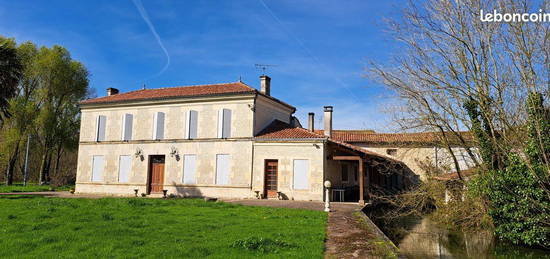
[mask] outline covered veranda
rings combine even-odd
[[[408,167],[401,162],[385,156],[380,155],[346,143],[330,140],[327,158],[327,169],[325,173],[325,180],[329,180],[332,185],[330,198],[332,202],[357,202],[362,206],[371,199],[373,194],[386,193],[394,193],[405,189],[413,183],[416,177]]]

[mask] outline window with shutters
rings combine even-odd
[[[132,160],[130,155],[121,155],[119,158],[119,174],[118,181],[122,183],[125,183],[129,181],[129,177],[131,169],[131,162]]]
[[[96,141],[105,141],[106,133],[106,116],[102,115],[100,115],[97,117],[96,128]]]
[[[184,155],[183,158],[183,183],[186,184],[196,184],[196,155]]]
[[[133,115],[131,114],[124,114],[122,118],[122,139],[123,141],[127,141],[132,140],[133,119]]]
[[[161,140],[164,139],[164,130],[165,118],[165,114],[162,112],[157,112],[154,114],[153,127],[153,139],[157,140]]]
[[[231,136],[231,121],[232,113],[230,109],[220,109],[218,113],[218,138],[230,138]]]
[[[103,181],[103,174],[105,162],[104,160],[104,156],[93,156],[92,159],[92,176],[91,180],[94,182],[99,182]]]
[[[198,135],[198,112],[193,110],[190,110],[186,112],[185,138],[188,139],[196,139]]]
[[[295,161],[294,159],[293,172],[293,188],[296,190],[304,190],[309,189],[309,160],[301,159],[296,159]]]
[[[230,162],[231,156],[227,154],[217,154],[216,157],[216,184],[221,185],[228,185],[230,182]]]

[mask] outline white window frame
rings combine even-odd
[[[183,172],[182,183],[185,184],[196,184],[197,182],[197,155],[195,154],[186,154],[184,155],[183,156]],[[194,161],[194,166],[192,167],[188,167],[187,160],[187,158],[191,158],[192,156]],[[185,178],[190,175],[194,176],[191,178]],[[189,170],[192,170],[192,174],[191,174]],[[187,180],[192,180],[190,181],[185,181]]]
[[[119,158],[119,165],[118,178],[118,182],[121,183],[125,183],[129,182],[132,166],[132,159],[131,155],[120,155]],[[126,179],[125,180],[121,179],[122,171],[123,168],[122,165],[123,156],[125,159],[129,159],[129,162],[126,175]]]
[[[155,112],[153,116],[153,134],[152,139],[155,140],[161,140],[165,139],[165,130],[166,114],[163,112]],[[158,128],[159,130],[158,120],[159,114],[162,114],[163,119],[162,122],[162,136],[159,137],[158,134],[159,136]]]
[[[106,125],[107,117],[104,115],[98,115],[96,121],[96,133],[95,140],[98,142],[107,140],[106,139]],[[100,122],[102,117],[103,119],[104,118],[103,136],[103,139],[100,139],[101,127]]]
[[[229,154],[216,154],[216,159],[215,178],[215,184],[218,185],[230,185],[231,181],[231,162],[232,156]],[[220,156],[226,156],[228,157],[227,164],[227,182],[224,182],[220,183],[220,180],[225,178],[223,178],[219,177],[221,172],[219,161]]]
[[[185,125],[185,136],[183,136],[187,139],[196,139],[198,136],[198,111],[194,110],[188,110],[187,112],[186,110]],[[191,131],[192,127],[191,128],[192,125],[192,113],[195,113],[195,126],[194,124],[195,130],[194,134],[190,134],[194,132]]]
[[[127,113],[122,115],[122,125],[121,140],[123,141],[127,141],[132,140],[133,136],[133,114]],[[131,124],[128,130],[127,127],[127,121],[129,115],[131,119]],[[129,136],[130,137],[126,138],[126,131],[129,130]]]
[[[101,155],[95,155],[93,156],[92,157],[91,176],[91,178],[90,176],[92,182],[102,182],[104,181],[105,161],[105,156]],[[102,165],[101,166],[96,168],[95,164],[97,163],[95,162],[101,160],[98,158],[101,158]],[[96,172],[95,169],[100,169],[100,172]]]
[[[311,188],[309,180],[310,172],[310,160],[308,159],[294,159],[293,162],[292,182],[292,186],[293,190],[310,190]],[[305,161],[307,162],[307,166],[305,174],[305,179],[306,181],[304,185],[306,187],[297,187],[296,184],[296,161]]]
[[[232,133],[231,130],[232,120],[233,122],[232,115],[232,109],[223,108],[218,111],[218,128],[217,137],[220,138],[231,138]]]

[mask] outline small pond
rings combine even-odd
[[[377,219],[371,214],[371,218],[379,227],[399,248],[401,253],[408,258],[499,258],[550,258],[550,251],[546,250],[529,248],[513,245],[508,243],[500,242],[494,238],[491,232],[485,231],[472,232],[449,231],[440,227],[431,220],[429,216],[421,217],[413,217],[403,218],[390,222]]]

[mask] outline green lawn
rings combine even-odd
[[[34,183],[30,183],[25,186],[21,183],[16,183],[8,186],[4,184],[0,184],[0,193],[26,192],[33,192],[54,191],[67,191],[73,188],[75,186],[71,185],[61,186],[57,187],[53,187],[49,185],[41,185]]]
[[[18,196],[0,198],[0,258],[26,257],[39,258],[143,258],[147,257],[166,258],[228,258],[257,257],[280,258],[323,258],[324,244],[327,217],[325,212],[262,207],[254,207],[218,202],[207,202],[195,199],[106,198],[102,199],[50,198]]]

